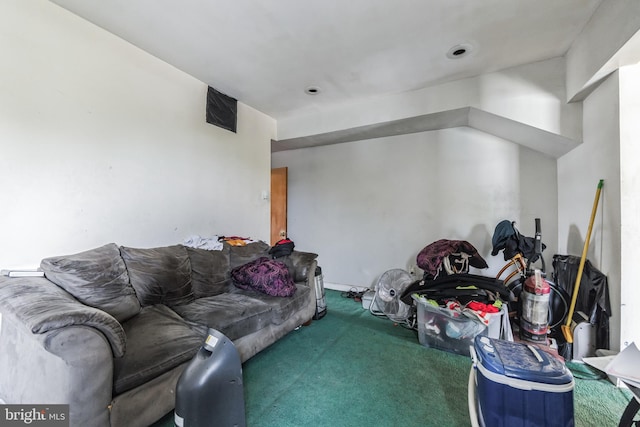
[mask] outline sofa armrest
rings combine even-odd
[[[32,334],[42,334],[71,326],[86,326],[94,328],[101,332],[108,341],[114,357],[120,357],[124,354],[126,347],[126,334],[118,321],[104,311],[82,304],[65,291],[45,278],[41,277],[26,277],[24,278],[0,278],[0,312],[2,316],[10,318],[16,323],[24,325]]]
[[[307,270],[307,277],[306,281],[311,290],[314,306],[317,301],[317,298],[321,296],[316,295],[317,291],[315,284],[315,273],[317,266],[317,259],[313,259]]]
[[[318,255],[310,252],[296,251],[295,250],[290,254],[276,259],[283,262],[284,262],[287,266],[292,277],[295,282],[307,281],[309,285],[313,285],[313,281],[308,281],[309,277],[313,277],[315,275],[316,259]]]
[[[37,334],[32,333],[23,323],[17,323],[14,316],[3,316],[0,327],[0,397],[6,404],[69,404],[69,426],[109,427],[110,412],[109,407],[112,400],[113,386],[113,358],[111,346],[103,334],[95,328],[86,326],[69,326]]]

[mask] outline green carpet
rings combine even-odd
[[[341,297],[339,292],[327,290],[328,313],[324,318],[291,333],[244,364],[243,369],[247,425],[251,427],[358,426],[470,426],[467,402],[467,383],[471,363],[470,358],[420,346],[414,331],[398,326],[386,319],[373,316],[354,300]],[[574,391],[576,426],[616,426],[630,396],[605,380],[581,379],[576,374],[576,386]],[[169,414],[153,427],[173,427],[173,415]]]

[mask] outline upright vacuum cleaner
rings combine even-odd
[[[176,427],[246,427],[242,369],[239,353],[232,342],[226,336],[211,327],[203,345],[185,369],[179,379],[176,388],[176,400],[174,422]]]
[[[534,242],[534,259],[539,258],[542,264],[542,270],[538,269],[532,270],[530,259],[527,266],[527,271],[528,277],[525,279],[520,297],[521,301],[520,330],[520,338],[524,340],[546,344],[549,330],[549,309],[551,286],[544,276],[545,264],[542,255],[542,248],[540,218],[535,218],[536,231]]]

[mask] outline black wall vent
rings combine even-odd
[[[237,100],[218,91],[211,87],[208,87],[206,109],[206,122],[212,124],[236,133],[237,119]]]

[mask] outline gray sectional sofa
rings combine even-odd
[[[128,248],[110,244],[74,255],[46,258],[40,263],[46,277],[0,278],[0,397],[5,403],[52,404],[69,404],[71,426],[148,426],[173,409],[175,385],[183,369],[200,347],[209,327],[219,330],[234,342],[243,362],[313,317],[316,307],[314,279],[317,255],[298,251],[277,259],[285,263],[296,284],[296,292],[292,297],[282,298],[237,288],[229,277],[231,269],[268,254],[269,246],[261,241],[243,246],[225,246],[222,251],[212,251],[179,245],[148,249]]]

